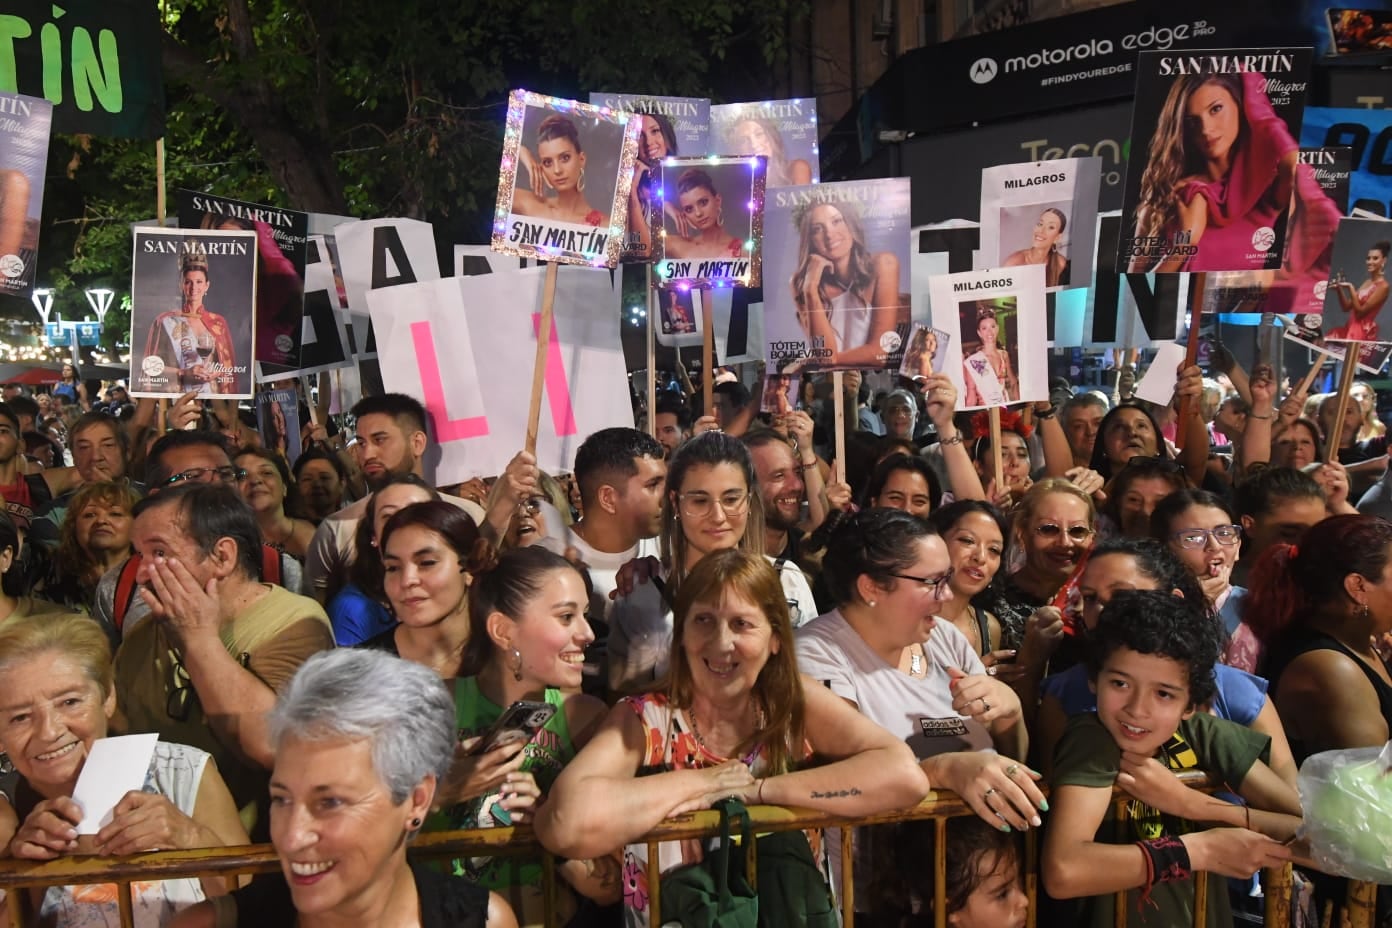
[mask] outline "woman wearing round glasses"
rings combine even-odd
[[[953,599],[951,557],[942,538],[924,521],[897,510],[872,507],[844,520],[831,534],[822,574],[838,607],[796,631],[797,655],[801,673],[822,683],[910,746],[934,786],[953,790],[992,826],[1023,829],[1040,824],[1039,811],[1048,807],[1034,782],[1038,775],[1018,761],[1026,755],[1027,739],[1019,698],[1009,686],[989,674],[968,639],[950,622],[937,620],[942,604]],[[877,829],[862,829],[857,838],[857,882],[893,869],[881,852],[888,852],[893,841]],[[859,910],[879,914],[904,906],[891,892],[878,890],[867,884],[855,892]]]
[[[1232,585],[1231,576],[1241,552],[1241,528],[1230,505],[1220,497],[1208,491],[1188,489],[1171,494],[1156,506],[1151,518],[1151,536],[1164,544],[1196,577],[1208,602],[1222,620],[1228,637],[1223,654],[1224,663],[1255,674],[1261,647],[1254,634],[1240,619],[1241,604],[1247,592],[1244,588]]]
[[[615,596],[627,595],[641,582],[657,582],[667,604],[674,602],[682,582],[699,561],[712,552],[734,548],[764,556],[764,519],[750,453],[741,441],[720,431],[705,432],[681,445],[668,464],[661,542],[662,562],[652,558],[635,559],[619,571]],[[630,621],[618,621],[610,631],[608,650],[611,689],[651,683],[667,671],[672,641],[673,619],[669,608],[661,615],[641,616],[641,628]],[[818,614],[806,577],[794,563],[775,561],[794,625],[799,626]]]

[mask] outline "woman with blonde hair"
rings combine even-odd
[[[0,747],[10,758],[19,774],[14,807],[21,823],[13,833],[0,835],[7,847],[6,856],[39,862],[82,853],[116,856],[159,850],[240,846],[250,843],[236,806],[210,755],[196,748],[164,742],[156,743],[142,789],[129,791],[113,808],[110,821],[92,837],[79,837],[76,829],[85,812],[72,796],[95,742],[108,735],[108,724],[117,707],[109,644],[98,624],[84,616],[60,615],[16,618],[0,626],[0,678],[6,682],[0,698]],[[118,888],[113,885],[51,887],[43,894],[40,915],[43,924],[86,928],[118,922]],[[136,926],[146,928],[164,925],[176,911],[229,889],[220,877],[137,882],[130,887]]]
[[[893,251],[872,252],[859,214],[852,203],[811,203],[793,212],[799,238],[799,262],[790,282],[800,324],[810,339],[821,339],[821,344],[832,351],[832,356],[816,359],[817,366],[830,367],[870,366],[881,360],[885,352],[879,345],[883,336],[896,330],[900,322],[899,261]]]
[[[731,151],[738,155],[763,155],[768,159],[767,182],[768,187],[805,185],[813,182],[811,166],[805,159],[789,159],[781,132],[775,121],[752,113],[745,113],[733,123],[728,132],[728,143]]]
[[[536,835],[548,850],[568,858],[595,858],[624,848],[625,924],[631,928],[649,924],[646,846],[631,843],[674,814],[705,809],[722,798],[801,807],[853,818],[906,807],[921,801],[930,784],[908,747],[825,688],[799,675],[786,597],[774,567],[765,559],[742,550],[720,550],[699,561],[677,591],[671,673],[652,692],[624,698],[612,709],[596,735],[560,775],[535,820]],[[682,864],[687,849],[666,843],[660,847],[660,870]],[[810,850],[827,873],[819,835],[813,835]]]

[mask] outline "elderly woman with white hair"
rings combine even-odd
[[[423,928],[477,926],[516,928],[517,923],[505,900],[472,883],[406,860],[406,847],[431,809],[437,786],[448,772],[456,743],[454,703],[438,676],[427,668],[376,650],[346,649],[321,653],[305,663],[285,688],[268,720],[275,759],[271,780],[270,834],[281,863],[281,873],[260,877],[233,894],[185,911],[172,923],[174,927],[235,926],[318,928],[342,925],[419,925]]]

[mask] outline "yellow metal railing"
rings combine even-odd
[[[134,928],[130,887],[136,881],[239,876],[278,871],[280,862],[270,844],[241,847],[165,851],[111,858],[74,856],[43,862],[0,860],[0,890],[5,891],[12,926],[28,926],[36,920],[28,890],[59,885],[115,884],[122,928]],[[951,793],[932,794],[915,808],[851,819],[810,810],[757,805],[749,808],[753,830],[763,833],[816,828],[887,824],[913,820],[935,820],[936,830],[934,921],[937,928],[946,926],[945,831],[948,819],[974,814],[967,804]],[[500,828],[421,834],[410,847],[412,857],[430,859],[491,855],[499,856],[536,855],[542,857],[546,925],[555,926],[555,858],[536,842],[530,828]],[[647,844],[650,925],[657,928],[661,911],[658,845],[662,842],[714,836],[718,831],[719,813],[704,811],[669,819],[634,843]],[[1266,924],[1272,928],[1288,927],[1292,902],[1292,873],[1290,865],[1264,872]],[[1372,928],[1376,885],[1351,882],[1348,901],[1350,928]],[[1023,875],[1029,906],[1029,928],[1034,928],[1039,869],[1036,831],[1026,833]],[[846,928],[854,928],[852,841],[841,841],[842,886],[839,900]],[[1205,928],[1208,874],[1195,873],[1195,928]],[[1126,893],[1118,893],[1115,926],[1125,928],[1127,921]],[[751,877],[757,880],[756,861],[751,847]],[[1125,815],[1126,798],[1118,798],[1120,814]],[[1204,781],[1191,775],[1182,777],[1192,783]]]

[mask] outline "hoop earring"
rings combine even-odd
[[[511,655],[510,668],[516,681],[520,682],[523,678],[522,671],[523,660],[519,650],[514,647],[511,650]]]
[[[578,183],[578,188],[579,192],[583,193],[585,189],[585,168],[582,166]]]

